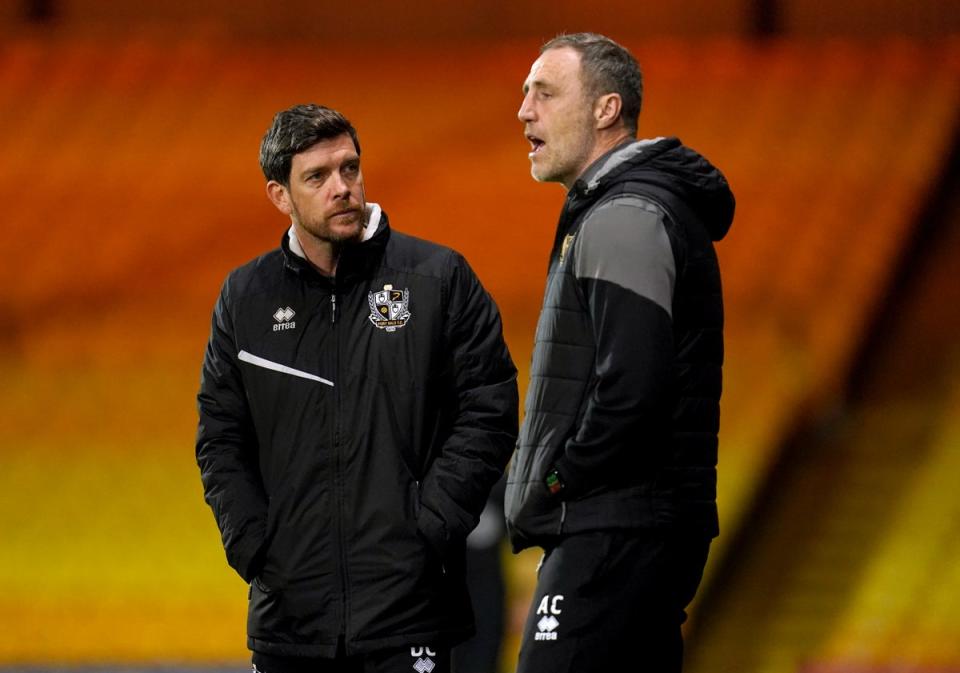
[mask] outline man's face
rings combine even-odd
[[[350,135],[345,133],[337,137],[320,141],[308,149],[293,156],[288,186],[276,206],[291,216],[292,220],[309,234],[322,241],[339,244],[359,240],[365,225],[365,202],[363,178],[360,166],[360,159]]]
[[[596,133],[591,102],[586,95],[580,72],[580,54],[572,48],[562,47],[546,51],[534,62],[523,87],[524,99],[517,116],[524,125],[525,134],[532,147],[529,157],[531,162],[531,174],[536,181],[562,183],[569,189],[587,166],[596,141]]]

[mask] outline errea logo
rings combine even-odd
[[[277,324],[273,324],[273,331],[275,332],[284,330],[293,329],[296,327],[296,323],[292,321],[295,315],[295,311],[288,306],[285,308],[278,308],[273,317]]]
[[[410,652],[411,657],[417,659],[411,667],[418,673],[430,673],[435,667],[435,662],[429,657],[437,657],[436,653],[428,647],[411,647]]]
[[[538,632],[534,634],[534,639],[538,641],[547,640],[557,640],[558,636],[557,629],[560,623],[556,616],[562,612],[558,604],[565,599],[562,595],[544,595],[538,606],[536,613],[538,615],[543,615],[537,623]]]

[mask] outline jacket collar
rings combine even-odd
[[[378,263],[390,234],[389,222],[386,214],[377,203],[368,203],[366,208],[367,212],[367,222],[360,242],[343,247],[338,263],[336,277],[328,277],[318,272],[308,261],[298,239],[293,225],[283,233],[280,247],[284,257],[285,267],[304,278],[314,280],[333,285],[341,285],[367,275],[371,268]]]
[[[618,145],[596,159],[575,182],[570,195],[579,196],[587,196],[594,192],[611,177],[619,173],[621,169],[640,162],[643,155],[650,152],[651,148],[667,139],[663,137],[658,138],[630,141]]]

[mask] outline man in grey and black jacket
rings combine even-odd
[[[514,550],[540,545],[546,551],[522,641],[518,673],[610,671],[622,661],[635,662],[630,670],[675,673],[682,667],[681,623],[701,578],[711,539],[717,535],[716,474],[723,339],[723,311],[719,270],[713,242],[724,237],[732,221],[735,200],[721,172],[675,138],[635,140],[643,88],[639,66],[627,50],[602,35],[580,34],[559,37],[545,44],[526,81],[519,116],[531,145],[531,173],[536,180],[560,182],[568,191],[556,233],[535,344],[524,421],[508,480],[505,513]]]
[[[505,345],[497,308],[463,258],[447,248],[392,231],[380,206],[366,202],[357,133],[343,115],[324,107],[303,104],[278,113],[260,148],[269,200],[292,221],[279,247],[230,273],[215,308],[198,399],[200,419],[196,450],[206,498],[217,520],[229,563],[249,585],[248,639],[255,669],[265,673],[312,671],[450,671],[450,647],[473,634],[473,620],[464,580],[464,544],[513,450],[517,425],[516,372]]]

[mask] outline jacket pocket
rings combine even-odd
[[[290,529],[279,525],[275,519],[271,526],[263,558],[262,566],[252,583],[264,594],[271,594],[285,587],[289,580],[289,570],[291,563],[289,545],[287,541],[291,537]]]
[[[263,594],[269,594],[273,593],[274,589],[270,587],[262,581],[260,574],[253,579],[252,585]]]

